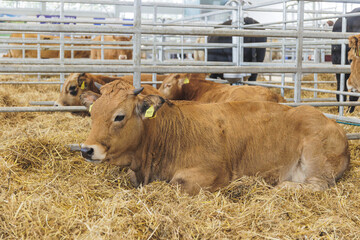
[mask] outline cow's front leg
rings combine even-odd
[[[217,190],[222,184],[221,182],[217,182],[219,179],[216,172],[211,170],[206,169],[194,168],[190,168],[186,169],[183,169],[176,171],[170,183],[173,184],[178,184],[181,188],[181,190],[191,195],[198,194],[201,188],[206,190],[213,191]]]

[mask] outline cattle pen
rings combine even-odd
[[[360,102],[345,101],[349,96],[360,97],[359,93],[345,91],[344,86],[351,67],[346,64],[348,37],[359,33],[345,31],[348,17],[360,17],[360,12],[349,13],[360,6],[359,0],[236,0],[222,1],[200,0],[153,1],[147,0],[122,1],[114,0],[28,0],[10,1],[0,1],[0,91],[0,139],[3,144],[0,148],[0,239],[35,238],[114,239],[273,239],[357,239],[360,235],[359,203],[360,191],[360,151],[359,142]],[[133,74],[135,87],[145,84],[157,85],[156,75],[172,73],[223,73],[225,80],[206,78],[226,84],[264,86],[282,95],[290,106],[312,105],[316,107],[328,117],[342,124],[348,136],[351,159],[350,169],[334,188],[321,192],[312,192],[306,189],[277,189],[267,183],[260,177],[245,177],[214,193],[202,191],[196,196],[185,195],[176,187],[163,182],[157,182],[134,189],[131,185],[127,171],[116,166],[92,165],[84,161],[78,153],[80,143],[84,141],[90,128],[91,119],[82,115],[87,109],[81,106],[55,107],[54,102],[68,74],[85,72],[118,76]],[[210,50],[232,48],[231,61],[212,61],[208,59]],[[246,49],[266,49],[265,60],[260,62],[244,61]],[[132,59],[106,59],[106,50],[132,50]],[[341,64],[335,65],[330,61],[332,45],[341,47]],[[131,41],[104,41],[107,35],[132,37]],[[100,58],[77,57],[78,52],[86,52],[89,56],[92,50],[100,50]],[[342,20],[342,32],[332,32],[331,23],[338,19]],[[232,42],[220,43],[209,42],[210,37],[230,37]],[[141,81],[141,73],[152,73],[152,81]],[[249,42],[244,39],[266,37],[268,42]],[[246,24],[244,19],[251,17],[260,23]],[[247,81],[248,76],[257,73],[257,81]],[[336,88],[336,74],[340,74],[340,88]],[[356,108],[352,114],[347,111],[351,106]],[[220,25],[231,19],[231,25]],[[43,57],[49,52],[56,57]],[[101,41],[94,41],[95,36],[100,36]],[[196,54],[204,56],[195,59]]]

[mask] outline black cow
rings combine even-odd
[[[360,16],[355,16],[353,17],[346,17],[347,22],[346,31],[347,32],[360,32]],[[336,44],[338,45],[332,45],[331,53],[332,57],[332,63],[335,64],[341,64],[341,45]],[[333,32],[342,32],[342,18],[338,18],[335,23],[333,27]],[[346,64],[349,65],[348,56],[349,46],[350,45],[346,44],[346,57],[345,55]],[[346,83],[350,75],[351,74],[345,74],[344,88],[344,91],[347,91],[347,85]],[[336,74],[337,82],[337,89],[339,92],[340,88],[340,74]],[[351,101],[357,101],[359,97],[350,96],[349,99]],[[355,9],[351,11],[351,13],[360,12],[360,8],[355,8]],[[349,110],[350,113],[354,111],[355,107],[350,107]],[[337,100],[339,101],[339,95],[336,95]],[[344,100],[346,101],[347,97],[348,96],[344,96]]]
[[[232,62],[232,48],[226,48],[222,49],[208,49],[208,61]],[[243,62],[263,62],[265,57],[266,48],[244,48],[244,57]],[[218,36],[209,36],[208,39],[208,43],[232,43],[232,37]],[[244,43],[266,42],[268,38],[264,37],[244,37]],[[253,24],[260,23],[255,20],[249,17],[244,18],[245,25],[249,24]],[[218,78],[218,77],[223,79],[223,73],[216,73],[209,76],[212,78]],[[252,73],[248,81],[256,81],[257,73]],[[228,20],[221,25],[231,25],[232,21]]]

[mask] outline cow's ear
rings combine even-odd
[[[85,92],[84,93],[80,95],[81,104],[88,108],[88,111],[90,107],[101,95],[91,91],[87,91]]]
[[[81,73],[78,77],[77,82],[80,89],[88,89],[91,83],[91,79],[87,77],[86,78],[86,73]]]
[[[186,74],[182,76],[179,74],[178,77],[178,83],[181,87],[182,86],[185,84],[189,84],[190,82],[190,80],[191,74],[187,73],[189,74]]]
[[[128,37],[129,41],[132,40],[133,35],[132,37],[132,35]]]
[[[156,115],[157,110],[165,103],[165,99],[160,96],[156,95],[146,95],[142,100],[137,103],[136,110],[137,114],[143,118],[143,119],[147,118],[151,119],[155,117]]]

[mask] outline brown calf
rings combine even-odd
[[[345,132],[333,121],[328,119],[320,112],[313,107],[305,106],[294,108],[270,102],[236,102],[207,104],[191,102],[180,102],[175,104],[157,95],[141,96],[141,90],[120,90],[111,82],[103,87],[101,97],[96,100],[97,96],[82,99],[87,107],[92,106],[91,114],[92,126],[89,136],[82,146],[82,156],[88,161],[94,163],[108,163],[130,168],[133,172],[133,182],[143,184],[158,180],[179,184],[184,191],[190,194],[197,194],[201,188],[214,191],[245,175],[261,175],[271,184],[283,184],[291,182],[301,183],[315,190],[325,189],[334,184],[336,179],[340,178],[348,167],[349,161],[348,146]]]
[[[44,59],[53,58],[59,58],[60,54],[59,50],[49,50],[50,47],[59,48],[59,44],[42,43],[40,46],[41,50],[40,51],[40,58]],[[3,57],[19,58],[23,58],[23,51],[20,49],[10,49],[8,53]],[[90,51],[74,51],[74,58],[90,58]],[[37,58],[37,50],[25,50],[25,58]],[[40,40],[48,40],[61,39],[57,36],[45,35],[40,35]],[[26,39],[32,39],[37,40],[37,34],[32,34],[28,33],[24,35]],[[13,33],[9,38],[22,38],[22,33]],[[64,53],[64,58],[71,58],[71,51],[67,49]],[[14,45],[21,46],[23,43],[12,43],[9,45]],[[32,43],[24,45],[36,45],[38,44]],[[85,37],[76,38],[73,39],[78,39],[89,38]],[[74,44],[74,46],[85,46],[78,44]],[[70,37],[63,37],[66,39],[70,39]],[[70,46],[69,44],[65,44],[65,46]],[[50,46],[48,47],[42,47],[44,46]]]
[[[211,102],[218,102],[241,101],[247,100],[252,101],[262,101],[285,102],[284,98],[266,88],[257,86],[232,86],[205,80],[205,75],[200,75],[201,77],[197,74],[171,74],[164,80],[159,90],[166,98],[174,100],[190,100],[210,103]]]

